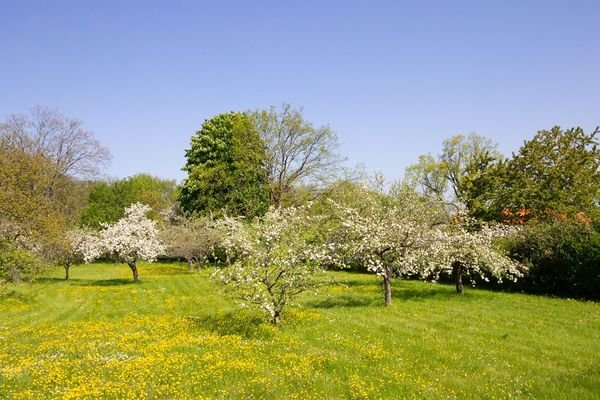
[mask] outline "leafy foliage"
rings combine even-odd
[[[104,182],[96,183],[90,192],[88,205],[82,212],[80,218],[81,225],[97,229],[104,223],[114,223],[124,215],[124,209],[132,204],[139,202],[150,206],[152,211],[148,214],[151,219],[158,219],[158,214],[173,207],[175,203],[176,184],[174,180],[166,180],[146,174],[138,174],[127,178],[110,183]]]
[[[188,175],[180,187],[178,196],[182,209],[187,212],[203,215],[225,213],[229,215],[251,217],[263,214],[268,209],[267,171],[265,167],[266,154],[264,144],[254,126],[246,114],[233,112],[218,115],[204,122],[201,129],[192,137],[190,149],[186,150],[186,164],[183,169]]]
[[[572,215],[582,211],[590,215],[598,214],[600,193],[600,151],[596,137],[600,131],[599,127],[590,134],[586,134],[580,127],[564,130],[556,126],[551,129],[539,131],[532,140],[525,142],[516,155],[499,168],[497,174],[501,179],[501,184],[496,186],[497,190],[492,193],[498,219],[502,218],[501,213],[504,209],[514,213],[524,209],[528,211],[529,218],[553,219],[553,214],[562,212]]]
[[[530,224],[524,227],[520,234],[509,242],[508,248],[513,257],[529,265],[529,275],[516,287],[529,292],[540,293],[596,299],[600,299],[600,233],[588,222],[584,220],[569,219],[563,220],[556,220]]]
[[[491,140],[473,133],[467,136],[457,135],[443,141],[442,153],[436,158],[430,154],[420,156],[418,163],[407,168],[406,172],[407,178],[411,185],[424,194],[450,207],[450,213],[454,213],[465,208],[472,217],[484,218],[489,214],[488,205],[486,201],[488,192],[496,186],[496,176],[491,172],[503,158]]]
[[[306,121],[303,115],[303,110],[294,108],[289,104],[284,103],[279,112],[274,106],[267,110],[256,110],[250,116],[267,148],[267,155],[266,164],[269,174],[269,186],[271,203],[276,206],[293,203],[297,194],[296,190],[300,189],[314,193],[316,188],[329,181],[341,162],[341,158],[337,152],[339,146],[337,136],[329,126],[314,127],[310,122]]]

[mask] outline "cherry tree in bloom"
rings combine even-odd
[[[332,236],[330,248],[337,264],[342,266],[352,263],[359,263],[383,279],[386,306],[391,306],[392,302],[391,281],[393,277],[414,272],[414,263],[410,262],[412,253],[428,245],[428,234],[432,226],[436,224],[440,215],[439,210],[429,204],[415,193],[404,186],[395,196],[388,196],[366,189],[361,194],[362,200],[358,206],[347,207],[330,200],[342,222]]]
[[[251,304],[268,313],[273,324],[279,324],[284,307],[301,293],[316,288],[315,272],[320,271],[319,260],[324,254],[316,244],[311,243],[309,226],[311,218],[307,216],[305,208],[271,208],[264,216],[250,224],[241,224],[230,219],[223,222],[229,229],[230,234],[226,245],[234,254],[231,265],[216,271],[213,275],[214,279],[225,286],[233,297],[245,304]]]
[[[494,244],[497,239],[512,235],[519,228],[514,226],[500,225],[485,225],[476,229],[471,229],[463,223],[433,228],[427,235],[427,246],[423,246],[412,253],[408,262],[412,265],[414,270],[423,277],[438,280],[441,274],[453,275],[457,293],[463,294],[463,275],[468,274],[474,284],[473,278],[479,278],[487,282],[491,276],[501,282],[503,278],[514,280],[522,276],[523,266],[512,260]]]
[[[159,239],[159,235],[156,226],[156,222],[147,218],[146,215],[151,209],[149,206],[138,203],[136,203],[125,209],[125,216],[113,224],[103,224],[100,233],[99,243],[102,250],[114,256],[121,262],[127,263],[133,274],[134,281],[139,281],[137,266],[136,264],[137,260],[145,260],[151,262],[155,260],[157,256],[165,252],[165,248]]]

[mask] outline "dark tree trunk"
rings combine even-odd
[[[281,318],[281,311],[277,310],[275,310],[273,314],[271,322],[275,325],[279,325]]]
[[[462,283],[463,268],[462,264],[458,261],[454,261],[452,264],[452,271],[455,282],[456,288],[456,292],[459,294],[463,294],[463,281]]]
[[[384,281],[384,290],[386,306],[389,307],[392,305],[392,301],[391,280],[391,271],[389,271],[386,267],[386,269],[385,273],[383,277]]]
[[[136,261],[131,261],[133,262],[128,262],[128,264],[133,274],[134,282],[139,282],[139,277],[137,268],[136,263]]]
[[[65,272],[65,280],[69,280],[70,263],[68,262],[64,264]]]

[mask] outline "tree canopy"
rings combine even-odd
[[[600,133],[600,128],[596,128],[591,134],[586,134],[580,127],[564,130],[556,126],[548,130],[539,131],[534,138],[526,142],[512,158],[498,168],[497,174],[501,181],[493,193],[498,213],[526,213],[529,218],[534,217],[541,218],[556,213],[566,213],[573,214],[579,212],[590,214],[598,213],[600,194],[600,150],[596,136]]]
[[[217,214],[225,212],[230,215],[251,217],[264,214],[268,207],[268,176],[265,164],[266,155],[264,142],[260,138],[256,129],[247,114],[231,112],[218,115],[204,122],[201,129],[191,138],[191,146],[186,152],[186,163],[183,169],[188,174],[179,189],[178,196],[182,209],[187,212],[197,214]]]
[[[336,133],[328,126],[316,127],[304,119],[302,108],[294,108],[289,104],[284,104],[279,112],[274,106],[267,110],[257,110],[251,114],[251,118],[267,148],[267,155],[266,164],[269,174],[269,186],[271,203],[278,206],[290,198],[294,189],[301,187],[305,189],[314,189],[330,179],[338,168],[342,159],[337,152],[339,144]]]

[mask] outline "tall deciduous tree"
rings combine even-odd
[[[66,117],[58,111],[54,109],[39,106],[32,109],[29,114],[13,115],[9,116],[5,122],[0,125],[0,136],[9,142],[11,146],[27,153],[43,155],[54,162],[54,173],[57,178],[65,176],[83,178],[88,178],[97,176],[102,168],[110,161],[111,156],[109,150],[105,147],[95,138],[93,133],[84,129],[81,121]]]
[[[485,198],[489,191],[493,189],[496,182],[494,173],[490,173],[493,169],[503,158],[491,140],[473,133],[467,136],[457,135],[443,141],[442,151],[436,158],[430,154],[420,156],[418,163],[407,168],[406,172],[407,178],[413,186],[425,194],[451,207],[449,211],[453,213],[465,206],[471,216],[484,217],[488,212]]]
[[[179,200],[184,211],[199,214],[222,213],[224,209],[227,214],[238,216],[254,216],[264,214],[268,207],[268,195],[265,145],[247,114],[230,112],[218,115],[204,122],[201,129],[192,137],[190,149],[186,150],[186,164],[182,170],[187,171],[187,176],[179,189]]]
[[[515,213],[519,210],[527,210],[530,217],[541,217],[549,213],[564,212],[573,214],[580,212],[597,215],[600,204],[600,150],[597,137],[600,132],[600,128],[596,128],[591,134],[586,134],[580,127],[564,130],[556,126],[551,129],[539,131],[531,141],[526,141],[516,154],[498,171],[502,184],[497,186],[495,200],[497,212],[505,210]]]
[[[281,205],[296,187],[300,187],[313,189],[331,178],[342,160],[338,153],[338,138],[334,131],[328,126],[315,127],[312,123],[305,120],[302,109],[293,108],[290,104],[284,104],[279,111],[273,107],[268,110],[259,110],[252,113],[251,118],[267,147],[267,166],[269,173],[271,203],[276,206]]]

